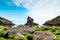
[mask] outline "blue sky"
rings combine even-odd
[[[16,24],[22,24],[26,23],[26,19],[28,15],[29,16],[33,18],[34,20],[34,22],[39,23],[41,25],[46,21],[51,19],[59,15],[60,15],[60,0],[0,0],[0,16],[10,20],[14,22]]]
[[[0,0],[0,16],[10,20],[14,22],[16,24],[21,24],[25,23],[26,19],[24,19],[28,16],[25,14],[28,10],[22,6],[19,7],[15,5],[12,3],[12,5],[8,5],[7,1],[8,2],[13,2],[9,0]]]

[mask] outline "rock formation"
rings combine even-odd
[[[56,25],[60,25],[60,15],[55,18],[51,20],[46,21],[43,25],[48,25],[49,26]]]
[[[35,25],[37,26],[39,24],[32,22],[35,20],[33,19],[32,18],[28,16],[27,21],[28,22],[24,25],[29,26],[31,27]]]
[[[0,17],[0,25],[7,26],[12,26],[16,24],[12,23],[12,21],[10,21],[7,19]]]
[[[52,32],[46,31],[35,31],[34,35],[33,33],[34,40],[55,40],[56,38],[56,37]]]
[[[18,25],[18,26],[10,29],[5,32],[14,33],[26,34],[29,33],[33,34],[34,32],[34,31],[31,27],[27,27],[23,25]]]

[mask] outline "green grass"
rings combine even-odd
[[[57,33],[60,33],[60,26],[41,26],[43,27],[40,27],[36,28],[38,27],[33,27],[33,30],[38,31],[51,31],[55,36],[56,34],[57,40],[60,40],[60,34]],[[57,36],[57,34],[58,34],[58,35]]]
[[[60,34],[57,33],[60,33],[60,26],[43,26],[41,27],[33,27],[32,29],[36,31],[51,31],[55,36],[56,34],[57,40],[60,40]],[[6,38],[1,37],[1,35],[4,30],[2,29],[7,28],[9,27],[4,26],[0,26],[0,40],[5,40],[7,39],[4,39]],[[24,35],[25,36],[21,39],[24,40],[28,40],[28,38],[32,38],[31,40],[33,40],[33,36],[32,34],[28,34]],[[9,34],[9,37],[7,38],[10,38],[6,40],[8,40],[13,40],[15,35],[16,34]],[[57,36],[57,34],[58,34],[58,35]]]
[[[60,40],[60,35],[56,35],[57,39],[58,40]]]
[[[24,35],[27,40],[33,40],[33,35],[31,34],[26,34]]]
[[[10,39],[14,39],[15,34],[11,33],[12,34],[9,34],[8,38]]]
[[[1,37],[0,36],[0,40],[7,40],[5,38]]]

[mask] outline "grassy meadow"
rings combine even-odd
[[[60,40],[60,26],[43,26],[39,27],[32,27],[33,30],[38,31],[49,31],[53,33],[57,38],[57,40]],[[10,29],[8,28],[10,27],[4,26],[0,26],[0,40],[13,40],[15,35],[16,34],[9,34],[8,39],[5,38],[1,36],[1,35],[4,30],[4,28]],[[30,40],[33,40],[33,35],[31,34],[28,34],[24,35],[25,36],[21,39],[24,40],[28,40],[28,37],[32,39]]]

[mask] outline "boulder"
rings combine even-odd
[[[33,29],[29,27],[28,29],[28,27],[24,29],[23,34],[31,33],[32,35],[34,32],[34,30]]]
[[[35,31],[34,35],[33,33],[34,40],[55,40],[56,38],[56,36],[52,33],[48,31]]]
[[[15,33],[25,34],[29,33],[33,34],[34,32],[34,30],[30,27],[29,27],[22,25],[18,25],[18,26],[10,29],[5,32],[7,32],[17,34]]]

